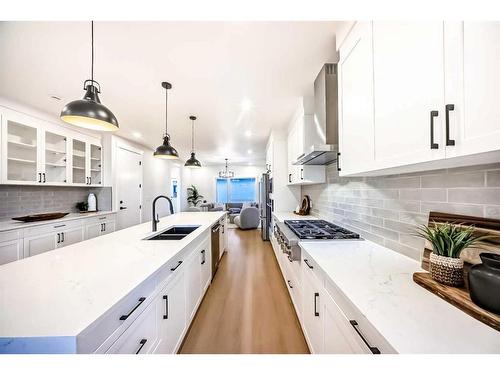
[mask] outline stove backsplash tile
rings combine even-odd
[[[423,240],[411,236],[416,224],[427,223],[429,211],[436,211],[500,219],[500,163],[486,165],[462,167],[452,169],[376,177],[339,177],[335,165],[327,166],[327,183],[302,187],[302,194],[308,194],[312,200],[312,214],[356,232],[363,237],[392,249],[419,261],[424,247]]]
[[[75,204],[81,201],[87,201],[88,194],[92,192],[96,195],[99,210],[111,210],[111,187],[94,188],[92,187],[62,187],[40,186],[4,185],[0,185],[0,220],[8,220],[13,217],[37,213],[41,213],[58,211],[69,212],[77,212]]]

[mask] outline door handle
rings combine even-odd
[[[381,354],[380,350],[376,347],[370,345],[366,339],[361,333],[358,328],[358,324],[356,320],[350,320],[349,322],[353,327],[356,332],[360,337],[367,347],[369,348],[373,355],[374,354]]]
[[[57,233],[57,243],[60,243],[61,242],[61,238],[60,233]]]
[[[176,266],[172,268],[171,269],[172,272],[176,270],[182,263],[184,261],[180,260]]]
[[[305,169],[301,168],[300,176],[301,180],[304,180],[303,174],[304,170]]]
[[[291,283],[290,280],[287,280],[288,285],[290,288],[294,288],[293,287]]]
[[[292,182],[291,179],[292,174],[289,174],[288,176],[289,178],[288,179],[290,184]]]
[[[120,211],[121,210],[127,209],[127,207],[120,207]]]
[[[205,264],[205,250],[202,250],[201,252],[202,256],[202,260],[201,265]]]
[[[439,147],[439,145],[438,144],[434,142],[434,118],[438,116],[438,111],[434,110],[433,110],[431,111],[430,112],[430,148],[433,149],[438,149]]]
[[[91,185],[91,177],[89,177],[89,185]]]
[[[64,232],[62,232],[61,235],[61,242],[64,242],[65,238]]]
[[[163,300],[165,300],[165,314],[163,315],[163,319],[168,319],[169,304],[168,301],[168,295],[163,295]]]
[[[305,264],[311,269],[315,268],[311,265],[309,263],[307,259],[304,259]]]
[[[121,320],[123,321],[127,319],[146,299],[145,297],[140,297],[142,298],[139,298],[138,302],[132,309],[128,314],[120,316],[119,320]]]
[[[43,176],[43,183],[46,183],[46,174],[44,171]]]
[[[447,104],[445,107],[445,112],[446,132],[446,146],[455,146],[455,140],[451,139],[450,138],[450,129],[449,112],[454,110],[454,104]]]
[[[339,152],[337,152],[337,171],[341,171],[340,162],[340,157],[341,153]]]
[[[42,173],[38,173],[39,177],[38,182],[41,183],[42,181]]]
[[[143,348],[147,341],[147,339],[141,339],[139,348],[138,349],[135,354],[139,354]]]
[[[314,316],[319,317],[320,314],[319,313],[317,310],[317,300],[319,297],[319,293],[317,292],[315,293],[314,294]]]

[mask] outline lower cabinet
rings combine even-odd
[[[41,233],[24,239],[24,257],[28,257],[59,248],[83,241],[84,239],[84,227],[78,224],[76,227],[57,230],[56,226],[52,228],[43,229],[39,230]],[[48,229],[50,233],[43,232]]]
[[[196,251],[191,254],[191,256],[186,265],[186,308],[187,320],[190,321],[193,317],[196,311],[197,305],[200,300],[202,291],[201,276],[201,261],[199,252]]]
[[[113,220],[106,220],[108,221],[99,222],[86,225],[85,232],[85,239],[89,239],[93,238],[110,233],[115,231],[115,221]]]
[[[158,339],[158,335],[155,303],[153,302],[148,306],[130,326],[111,346],[106,353],[117,354],[144,354],[151,353],[156,344]]]
[[[15,240],[0,242],[0,265],[12,262],[23,258],[23,251],[22,240],[14,239]]]
[[[302,280],[302,324],[306,340],[312,353],[323,353],[324,325],[324,317],[322,312],[323,294],[323,286],[321,280],[319,280],[306,263],[303,267]]]
[[[168,354],[176,353],[182,341],[184,333],[186,329],[186,295],[185,274],[184,270],[179,269],[177,274],[167,284],[157,297],[156,302],[156,318],[158,329],[159,341],[153,353]]]

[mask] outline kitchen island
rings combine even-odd
[[[211,227],[225,217],[225,212],[200,212],[175,214],[161,219],[158,226],[158,233],[174,225],[199,226],[181,240],[145,240],[153,235],[150,222],[145,223],[15,262],[0,266],[0,353],[96,353],[112,352],[127,353],[162,352],[169,353],[177,350],[193,316],[211,280],[210,241]]]

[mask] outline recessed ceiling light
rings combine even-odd
[[[252,154],[254,152],[250,149],[248,150],[247,151],[248,154]]]
[[[248,99],[246,98],[242,100],[241,107],[242,111],[249,111],[253,106],[252,102]]]
[[[133,133],[132,131],[132,136],[136,138],[141,138],[142,136],[142,134],[138,132],[134,131]]]
[[[244,133],[245,137],[251,137],[252,133],[251,130],[246,130]]]

